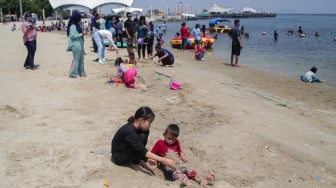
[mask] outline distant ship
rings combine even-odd
[[[270,13],[269,11],[267,12],[258,12],[254,9],[250,7],[246,7],[242,9],[240,13],[232,13],[231,12],[230,17],[235,18],[250,18],[267,17],[276,17],[276,14],[274,13]]]

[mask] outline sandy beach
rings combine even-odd
[[[214,59],[211,53],[207,52],[205,61],[195,61],[193,52],[183,52],[173,49],[176,61],[174,67],[161,67],[149,61],[138,63],[137,89],[130,89],[120,85],[105,83],[110,76],[116,76],[116,69],[111,61],[103,65],[93,61],[98,56],[91,51],[92,42],[90,37],[85,37],[85,68],[88,76],[83,79],[72,79],[68,76],[72,53],[66,52],[67,38],[64,32],[38,33],[35,63],[42,65],[36,70],[26,70],[23,66],[27,53],[22,41],[22,30],[10,31],[12,24],[4,25],[0,24],[0,85],[1,89],[0,106],[0,187],[82,187],[86,188],[103,187],[104,180],[109,181],[109,187],[180,187],[178,182],[165,181],[159,170],[154,176],[113,164],[110,160],[111,139],[119,127],[126,123],[127,118],[133,114],[138,107],[145,105],[150,106],[156,114],[156,118],[152,125],[147,149],[151,149],[155,141],[161,137],[165,127],[171,123],[177,123],[181,129],[180,139],[181,145],[189,160],[189,166],[195,169],[201,176],[213,169],[216,173],[216,181],[213,187],[336,187],[336,91],[326,83],[318,84],[303,83],[297,78],[261,71],[245,66],[243,61],[240,68],[228,66],[229,59]],[[168,89],[170,77],[181,83],[182,89],[175,91]],[[106,57],[114,60],[116,56],[115,52],[106,51]],[[126,49],[120,49],[121,56],[126,58]]]

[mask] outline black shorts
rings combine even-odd
[[[241,56],[240,55],[241,47],[237,45],[232,45],[232,50],[231,55]]]

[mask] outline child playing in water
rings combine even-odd
[[[137,74],[137,70],[133,67],[128,68],[124,63],[123,59],[120,57],[118,57],[115,61],[115,65],[117,68],[117,73],[119,78],[124,82],[127,87],[132,88],[136,88],[135,79],[135,78]]]
[[[183,164],[188,161],[180,146],[180,142],[177,138],[180,131],[178,125],[174,124],[168,125],[163,134],[164,138],[163,140],[158,140],[152,148],[151,152],[162,157],[166,157],[169,151],[175,152],[179,159],[180,163],[178,161],[178,168],[175,170],[161,164],[159,164],[159,168],[163,171],[166,178],[168,180],[174,181],[177,180],[181,181],[181,184],[185,186],[192,186],[195,181],[203,186],[213,184],[215,179],[215,175],[213,171],[204,179],[199,179],[195,170],[189,171],[186,168]]]
[[[202,42],[201,43],[197,48],[195,52],[195,58],[196,60],[200,60],[203,61],[204,59],[205,51],[205,47],[204,49],[205,44],[206,43]]]
[[[313,67],[309,70],[311,71],[306,72],[305,74],[300,76],[301,80],[305,82],[315,83],[318,82],[324,82],[322,81],[315,75],[317,71],[317,68],[315,67]]]

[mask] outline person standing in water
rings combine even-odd
[[[229,33],[230,38],[231,36],[232,42],[231,60],[231,66],[238,67],[239,67],[238,63],[240,54],[240,52],[243,46],[242,43],[240,33],[241,33],[239,28],[240,26],[240,20],[238,19],[237,18],[234,22],[235,26],[233,27]]]

